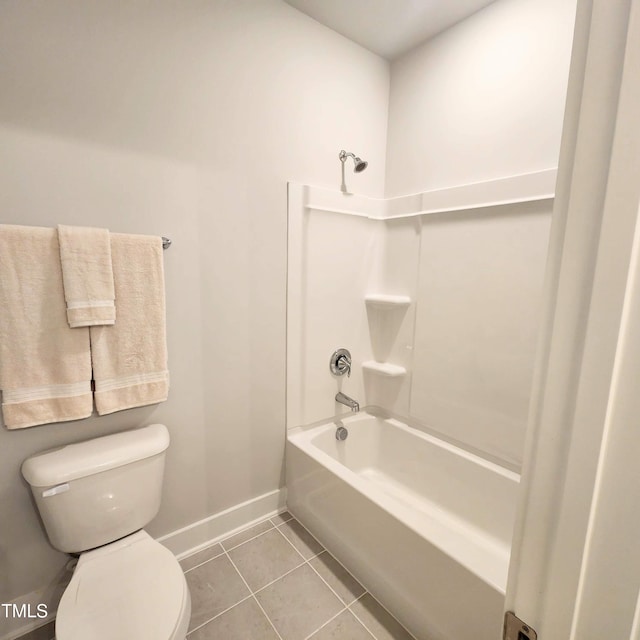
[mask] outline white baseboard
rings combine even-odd
[[[180,559],[208,546],[254,523],[277,514],[285,508],[286,500],[286,488],[281,488],[239,504],[157,539]]]

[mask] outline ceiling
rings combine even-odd
[[[379,55],[388,59],[392,59],[488,5],[495,0],[284,0],[289,4],[323,24]]]

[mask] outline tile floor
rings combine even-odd
[[[187,640],[412,640],[412,636],[321,546],[297,520],[287,512],[260,523],[181,561],[192,596],[192,616]]]
[[[54,640],[55,626],[55,622],[51,621],[45,625],[34,630],[26,634],[19,637],[18,640]]]
[[[298,521],[286,512],[249,528],[182,560],[192,599],[192,615],[187,640],[413,640],[412,636],[342,567]],[[25,636],[20,640],[48,640],[53,637],[53,622]]]

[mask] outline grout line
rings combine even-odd
[[[327,586],[338,599],[341,604],[345,604],[337,593],[313,566],[310,562],[313,558],[317,557],[326,551],[332,557],[331,553],[329,552],[323,547],[319,553],[308,559],[305,558],[306,563]],[[364,592],[349,604],[344,607],[349,610],[350,610],[353,615],[373,638],[377,638],[375,635],[366,625],[351,609],[352,605],[369,593],[363,585],[361,585],[365,590]],[[398,620],[376,599],[371,596],[378,605],[389,615],[408,633],[411,638],[414,638]],[[313,535],[303,524],[296,520],[297,523],[313,537],[313,539],[317,539]],[[280,531],[281,535],[293,546],[296,551],[302,555],[286,536]],[[347,573],[353,577],[350,571],[336,559],[336,560],[343,568]],[[279,526],[275,528],[279,531]],[[315,634],[319,629],[314,632]],[[304,640],[308,640],[308,636],[307,638]]]
[[[208,624],[220,616],[252,597],[251,593],[240,600],[217,614],[196,627],[188,631],[187,636],[191,635],[194,632],[199,629]]]
[[[365,592],[360,596],[352,603],[348,606],[349,610],[353,604],[362,598],[368,593],[378,606],[392,618],[405,632],[411,640],[416,640],[414,635],[407,630],[405,626],[391,613],[369,592]],[[356,618],[365,628],[370,634],[376,638],[372,631],[368,628],[363,620],[359,618],[357,614],[353,610],[351,612]]]
[[[284,534],[280,529],[279,527],[276,527],[276,529],[280,534],[293,548],[303,559],[306,563],[308,560],[302,553],[291,541],[288,537],[284,535]]]
[[[215,556],[209,558],[201,563],[183,571],[185,573],[223,554],[224,550],[222,543],[228,541],[234,537],[242,533],[265,523],[269,523],[271,527],[265,531],[229,549],[230,550],[248,542],[263,534],[268,532],[272,528],[277,528],[295,518],[289,513],[289,519],[277,524],[272,519],[283,514],[279,512],[276,516],[268,517],[245,528],[240,530],[235,533],[220,540],[214,542],[202,548],[179,560],[180,563],[187,559],[199,554],[208,549],[219,544],[223,551]]]
[[[231,558],[228,553],[226,553],[227,557],[250,592],[251,596],[264,615],[276,634],[279,640],[283,640],[277,629],[256,597],[254,592],[246,581],[237,567]]]
[[[217,558],[224,554],[224,550],[223,549],[220,553],[207,559],[202,562],[187,569],[183,569],[183,573],[185,574],[199,567],[200,567],[208,562]],[[218,544],[220,543],[215,543]],[[214,546],[216,545],[211,545]],[[199,553],[201,552],[196,552]],[[197,554],[192,554],[195,555]]]
[[[313,632],[306,636],[304,640],[308,640],[319,631],[328,624],[336,618],[343,613],[349,609],[345,605],[340,611],[330,618],[323,623],[316,629]]]
[[[368,593],[380,607],[400,625],[413,640],[415,640],[414,636],[409,632],[403,624],[398,621],[396,617],[387,610],[373,595],[369,593],[363,585],[361,585],[366,591],[346,607],[349,608]],[[322,551],[314,556],[315,557],[326,551],[343,567],[348,574],[354,577],[348,569],[333,556],[331,554],[324,546]],[[375,636],[367,626],[364,623],[353,611],[352,613],[371,635],[375,638]],[[310,563],[309,565],[336,595],[337,594],[315,569]],[[298,520],[295,521],[304,529],[316,540],[315,536]],[[313,558],[309,558],[306,563],[308,563]],[[342,602],[342,599],[338,599]]]
[[[366,590],[351,602],[346,604],[338,594],[310,562],[325,552],[332,557],[331,553],[323,547],[321,551],[309,558],[305,558],[302,554],[280,529],[281,525],[296,519],[292,517],[278,526],[268,520],[272,527],[248,540],[228,550],[221,546],[222,552],[218,555],[184,572],[185,573],[221,556],[226,556],[249,591],[249,594],[231,606],[220,612],[197,627],[189,631],[189,635],[250,598],[253,598],[257,605],[264,615],[276,634],[279,640],[283,640],[279,632],[255,595],[306,564],[312,570],[337,598],[342,607],[337,613],[323,623],[310,634],[306,636],[304,640],[309,640],[316,633],[344,612],[349,611],[373,639],[376,640],[376,636],[358,616],[352,609],[352,606],[366,595],[371,593]],[[267,533],[273,529],[277,530],[298,554],[303,559],[301,563],[255,591],[251,588],[229,554],[230,551]],[[413,637],[399,621],[376,599],[371,596],[378,605],[402,627],[411,638]],[[353,575],[340,562],[336,560],[348,574]],[[309,534],[314,535],[300,523],[299,523]]]
[[[347,605],[349,609],[353,604],[354,604],[364,597],[366,595],[370,592],[366,591],[352,601],[349,605]]]
[[[271,527],[242,542],[235,545],[227,549],[224,547],[223,543],[226,542],[237,535],[240,535],[243,531],[238,532],[226,540],[224,540],[219,543],[225,552],[230,551],[251,541],[267,533],[276,527],[268,519],[267,521],[271,526]],[[250,529],[244,530],[246,531]]]
[[[280,634],[269,616],[266,612],[257,598],[255,594],[252,595],[252,596],[254,600],[271,626],[279,639],[279,640],[283,640],[281,635]]]
[[[291,573],[297,569],[298,569],[308,563],[304,561],[298,565],[289,570],[277,578],[266,584],[258,589],[254,592],[252,592],[254,595],[260,592]]]
[[[303,562],[254,592],[246,581],[226,550],[225,553],[248,589],[259,607],[273,628],[280,640],[283,640],[278,631],[268,615],[257,598],[256,594],[303,566],[308,565],[313,572],[320,578],[335,596],[342,607],[336,614],[307,636],[308,638],[344,611],[348,609],[348,605],[345,605],[343,601],[338,595],[310,563],[310,560],[316,557],[325,551],[324,548],[317,554],[308,559],[303,556],[302,554],[284,534],[280,531],[278,527],[274,527],[300,556]]]
[[[250,587],[229,555],[227,550],[222,546],[221,542],[214,544],[219,544],[221,549],[222,549],[221,553],[214,557],[209,559],[204,562],[190,569],[182,571],[185,575],[190,571],[224,555],[227,557],[249,591],[249,595],[240,600],[226,609],[220,612],[211,618],[207,620],[197,627],[189,631],[187,635],[189,635],[198,629],[202,627],[239,604],[250,598],[254,596],[254,592]],[[265,531],[244,542],[232,547],[229,551],[233,549],[237,548],[250,541],[255,539],[276,528],[271,522],[269,518],[261,522],[269,522],[272,526]],[[233,535],[239,535],[243,531],[239,531],[238,533]],[[252,526],[258,526],[262,523],[257,524]],[[300,565],[301,567],[303,563]]]
[[[309,566],[327,586],[331,591],[338,599],[341,604],[344,604],[345,608],[346,607],[350,606],[344,602],[343,600],[338,594],[324,578],[315,568],[315,567],[308,562]]]
[[[368,593],[366,590],[359,596],[347,605],[338,594],[324,578],[315,568],[310,561],[326,551],[323,547],[322,551],[306,561],[306,563],[310,568],[330,590],[338,600],[338,601],[343,607],[337,614],[325,622],[311,634],[304,639],[307,640],[314,634],[316,633],[323,627],[334,619],[343,612],[350,609],[351,605],[358,601],[361,598]],[[351,612],[362,625],[369,634],[375,639],[374,635],[355,614]],[[351,576],[352,575],[345,567],[345,571]],[[305,529],[304,525],[300,525]],[[332,557],[330,553],[328,554]],[[284,534],[282,534],[285,538]]]
[[[224,553],[228,558],[236,570],[251,593],[253,595],[272,585],[279,580],[283,578],[297,569],[307,564],[307,560],[283,534],[279,532],[286,541],[290,544],[300,557],[302,561],[297,565],[273,580],[262,586],[254,592],[244,578],[229,554],[225,549]],[[263,532],[267,534],[270,530]],[[277,531],[277,526],[273,528]],[[234,547],[231,551],[238,547]],[[258,536],[252,539],[255,540]]]
[[[359,618],[357,614],[353,611],[351,610],[351,606],[366,594],[363,594],[363,595],[352,603],[350,604],[348,608],[350,612],[356,619],[372,637],[376,640],[377,640],[377,638],[374,634],[367,626],[363,620]]]
[[[294,517],[289,511],[289,518],[286,520],[284,520],[278,524],[272,521],[278,516],[274,516],[268,519],[276,526],[276,527],[286,523],[295,518]],[[282,516],[282,513],[277,515]]]
[[[309,566],[328,587],[341,603],[343,603],[343,600],[331,586],[315,568],[311,565],[310,561],[320,556],[321,554],[326,552],[331,557],[344,569],[346,573],[355,579],[349,571],[338,561],[323,547],[321,551],[309,558],[305,558],[306,562]],[[315,539],[305,526],[300,523],[303,528]],[[295,547],[291,542],[285,535],[280,532],[283,536],[288,541]],[[365,588],[365,592],[359,596],[356,600],[363,596],[367,592]],[[346,607],[351,606],[347,604]],[[364,589],[364,585],[361,585],[363,588]],[[300,553],[299,551],[300,555],[303,555]],[[358,580],[358,584],[360,584]]]
[[[285,524],[286,524],[290,523],[293,519],[299,525],[322,547],[322,551],[315,555],[318,555],[324,551],[326,551],[326,549],[320,542],[313,533],[298,520],[294,518],[291,519],[279,525],[275,528],[279,528]]]
[[[269,517],[241,530],[232,535],[212,543],[205,547],[179,560],[180,563],[214,546],[218,545],[222,548],[222,552],[217,555],[210,558],[195,566],[182,571],[186,573],[209,561],[218,557],[223,554],[225,550],[222,543],[227,541],[236,536],[255,527],[259,526],[264,523],[268,523],[272,526],[265,531],[257,535],[252,538],[232,547],[235,548],[267,532],[276,526],[271,520]]]
[[[314,540],[321,546],[321,550],[317,553],[307,558],[303,555],[301,551],[299,551],[287,536],[280,531],[280,527],[284,524],[286,524],[291,521],[287,521],[286,523],[282,523],[282,525],[278,525],[276,528],[283,536],[306,561],[308,561],[318,556],[327,551],[324,547],[310,531],[303,526],[305,525],[301,525]],[[300,525],[299,521],[296,520]]]
[[[347,609],[356,620],[360,623],[367,633],[369,633],[371,637],[375,640],[377,640],[377,637],[365,624],[356,614],[355,612],[351,610],[351,607],[362,598],[370,592],[366,591],[359,596],[348,605],[347,604]]]
[[[249,591],[250,595],[253,596],[254,592],[249,585],[236,565],[233,561],[229,554],[225,552],[225,554],[235,570]]]

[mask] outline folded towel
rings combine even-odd
[[[2,392],[2,410],[5,426],[11,429],[84,418],[92,414],[91,371],[88,329],[70,329],[66,318],[57,230],[35,227],[0,225],[0,388]]]
[[[109,233],[106,229],[58,225],[58,233],[64,290],[64,295],[67,305],[67,317],[71,328],[101,325],[113,325],[115,321],[114,287]]]
[[[111,234],[111,247],[116,299],[118,306],[118,320],[113,326],[95,326],[90,328],[91,348],[95,386],[95,402],[98,413],[102,415],[129,408],[157,403],[166,400],[168,392],[167,354],[165,328],[165,308],[162,239],[157,237],[122,234]]]

